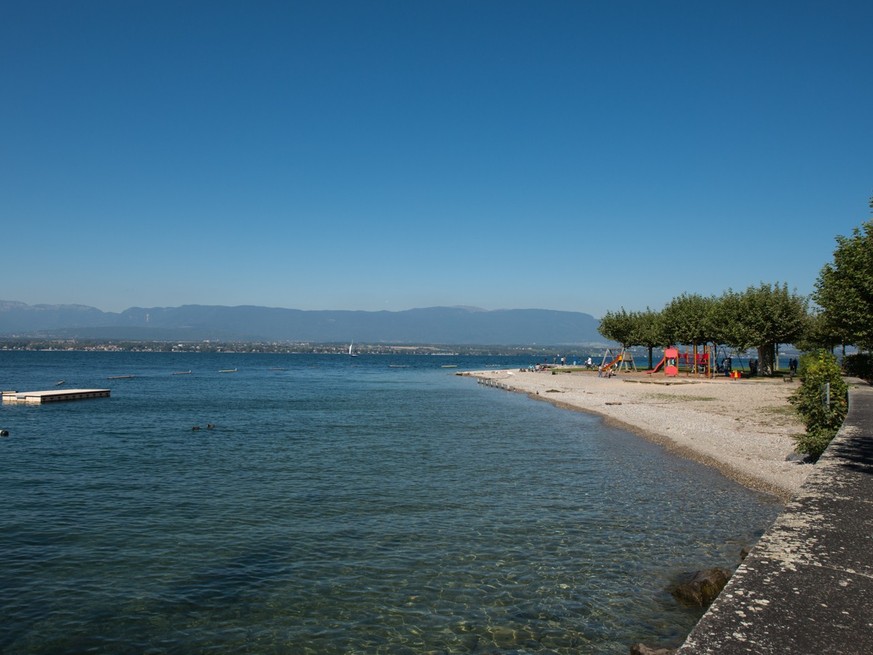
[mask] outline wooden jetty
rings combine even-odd
[[[8,391],[2,391],[2,402],[5,404],[43,404],[53,402],[80,400],[96,398],[110,397],[110,389],[66,389],[64,390],[30,391],[26,392]]]

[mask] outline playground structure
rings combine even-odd
[[[737,379],[741,377],[741,372],[739,369],[745,370],[745,363],[740,353],[733,349],[729,350],[723,346],[720,346],[715,360],[716,364],[716,375],[722,375]]]
[[[693,353],[684,352],[679,354],[679,366],[686,368],[691,373],[698,374],[702,373],[708,377],[710,374],[710,354],[706,349],[702,352],[698,352],[696,346]]]
[[[678,348],[672,346],[665,349],[663,357],[651,371],[646,372],[651,375],[664,367],[664,374],[668,377],[674,377],[678,375],[680,367],[688,374],[703,375],[707,377],[714,377],[716,373],[730,375],[732,358],[728,356],[724,357],[720,365],[718,361],[715,345],[706,345],[700,351],[695,344],[692,352],[679,352]],[[713,361],[717,365],[713,369]]]
[[[652,370],[647,372],[648,374],[652,374],[658,371],[664,365],[664,372],[666,377],[674,377],[678,375],[678,363],[680,355],[677,348],[672,347],[664,349],[664,356]]]
[[[739,371],[735,369],[736,365],[742,366],[743,362],[739,355],[733,351],[727,351],[725,347],[709,344],[699,346],[695,345],[684,347],[684,353],[676,346],[665,347],[663,356],[652,369],[644,372],[650,375],[663,370],[665,377],[677,377],[681,371],[688,375],[711,377],[726,376],[737,379],[741,376]],[[606,348],[599,367],[600,374],[610,376],[623,371],[638,372],[632,352],[625,348]]]
[[[600,373],[610,375],[617,373],[623,370],[628,371],[637,371],[632,353],[625,348],[622,348],[614,354],[609,347],[607,348],[601,360]],[[612,357],[611,361],[607,361]]]

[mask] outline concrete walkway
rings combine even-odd
[[[842,428],[801,489],[749,555],[677,653],[681,655],[723,654],[873,654],[873,387],[860,387],[850,390],[849,413]]]

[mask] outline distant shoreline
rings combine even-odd
[[[68,339],[49,337],[0,337],[0,351],[70,351],[93,352],[182,352],[197,353],[222,352],[272,354],[327,354],[348,355],[349,341],[338,342],[214,341],[140,340],[114,339]],[[441,344],[437,343],[378,343],[354,342],[355,354],[362,355],[510,356],[540,360],[554,359],[568,352],[568,346],[515,346],[480,344],[476,345]],[[572,352],[589,353],[602,352],[602,348],[580,345]]]

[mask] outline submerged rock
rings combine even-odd
[[[637,643],[630,647],[630,655],[674,655],[676,649],[662,648],[653,648],[641,643]]]
[[[696,572],[690,580],[675,585],[671,590],[671,594],[678,600],[687,605],[706,607],[715,599],[727,583],[731,574],[728,570],[716,567]]]

